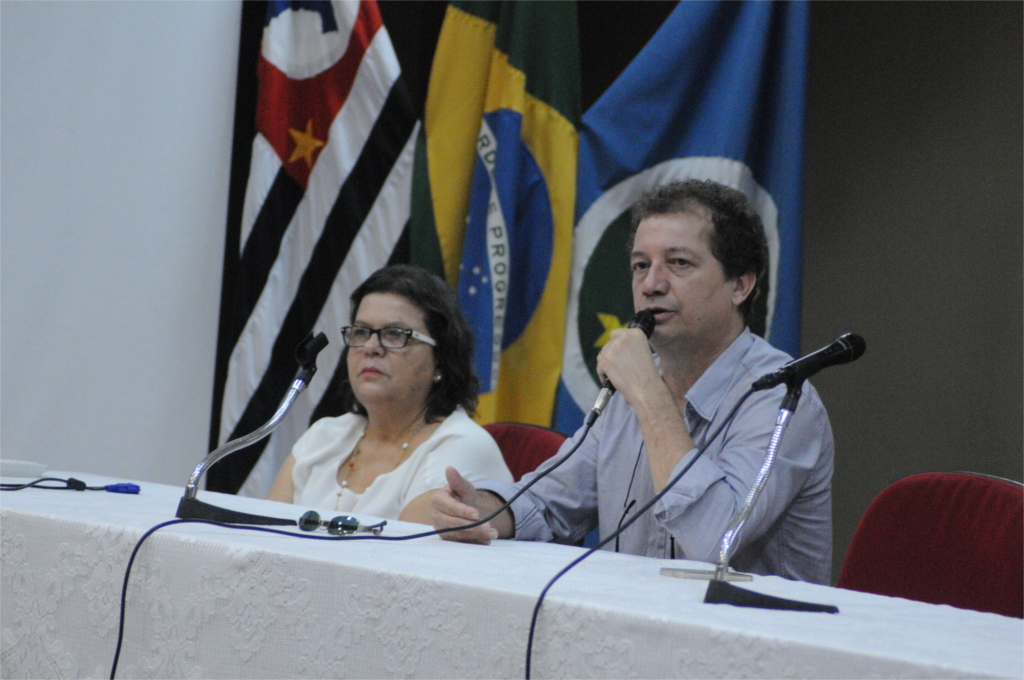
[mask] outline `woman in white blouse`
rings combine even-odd
[[[348,382],[342,387],[352,396],[352,412],[336,418],[321,418],[298,440],[280,470],[267,498],[273,500],[378,517],[430,524],[429,495],[446,484],[445,469],[452,465],[471,480],[497,479],[513,481],[494,439],[470,418],[476,403],[479,384],[472,367],[473,335],[461,313],[456,294],[443,280],[415,266],[395,265],[377,271],[351,294],[352,324],[341,329],[346,348],[341,359],[347,362]]]

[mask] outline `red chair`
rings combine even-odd
[[[871,503],[856,530],[840,574],[838,587],[1024,618],[1024,486],[1014,481],[970,473],[926,473],[913,475],[891,484]]]
[[[483,425],[496,442],[515,481],[519,481],[523,475],[534,470],[543,462],[555,454],[566,438],[562,433],[541,426],[519,423],[504,422]]]

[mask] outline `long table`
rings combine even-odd
[[[304,540],[253,531],[186,522],[155,531],[139,551],[129,580],[125,629],[117,677],[190,678],[360,677],[470,678],[523,677],[529,622],[538,594],[551,577],[582,552],[578,547],[500,540],[489,546],[463,545],[431,537],[405,542]],[[533,678],[712,677],[1016,677],[1024,677],[1024,622],[1018,619],[765,577],[741,585],[759,593],[839,606],[840,614],[771,611],[702,603],[707,583],[660,576],[663,566],[707,566],[692,562],[649,559],[600,551],[567,574],[550,590],[539,615],[532,657]],[[183,488],[140,482],[141,494],[29,490],[0,493],[0,674],[5,678],[108,677],[115,652],[122,581],[131,551],[145,531],[174,517]],[[218,506],[259,514],[296,519],[308,508],[200,491],[199,498]],[[392,521],[383,535],[409,535],[425,527]],[[92,485],[125,481],[71,473]]]

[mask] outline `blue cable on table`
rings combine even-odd
[[[73,478],[64,479],[54,478],[41,478],[25,484],[0,484],[0,491],[12,491],[30,488],[57,490],[74,490],[79,491],[90,490],[105,491],[113,493],[132,494],[140,494],[140,486],[132,483],[119,483],[90,487],[83,481]],[[40,486],[40,482],[54,482],[63,483],[65,486]]]

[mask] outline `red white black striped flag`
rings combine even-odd
[[[279,428],[267,439],[222,461],[208,472],[207,489],[264,497],[296,438],[307,428],[314,412],[335,412],[338,381],[344,378],[338,328],[348,322],[350,291],[393,257],[408,222],[414,147],[418,125],[392,46],[375,1],[364,1],[243,3],[243,32],[235,137],[210,438],[210,449],[256,429],[271,417],[297,371],[294,348],[310,332],[325,332],[333,341],[318,357],[321,371]],[[245,33],[262,20],[261,42],[246,55]],[[256,104],[245,93],[243,69],[258,76]]]

